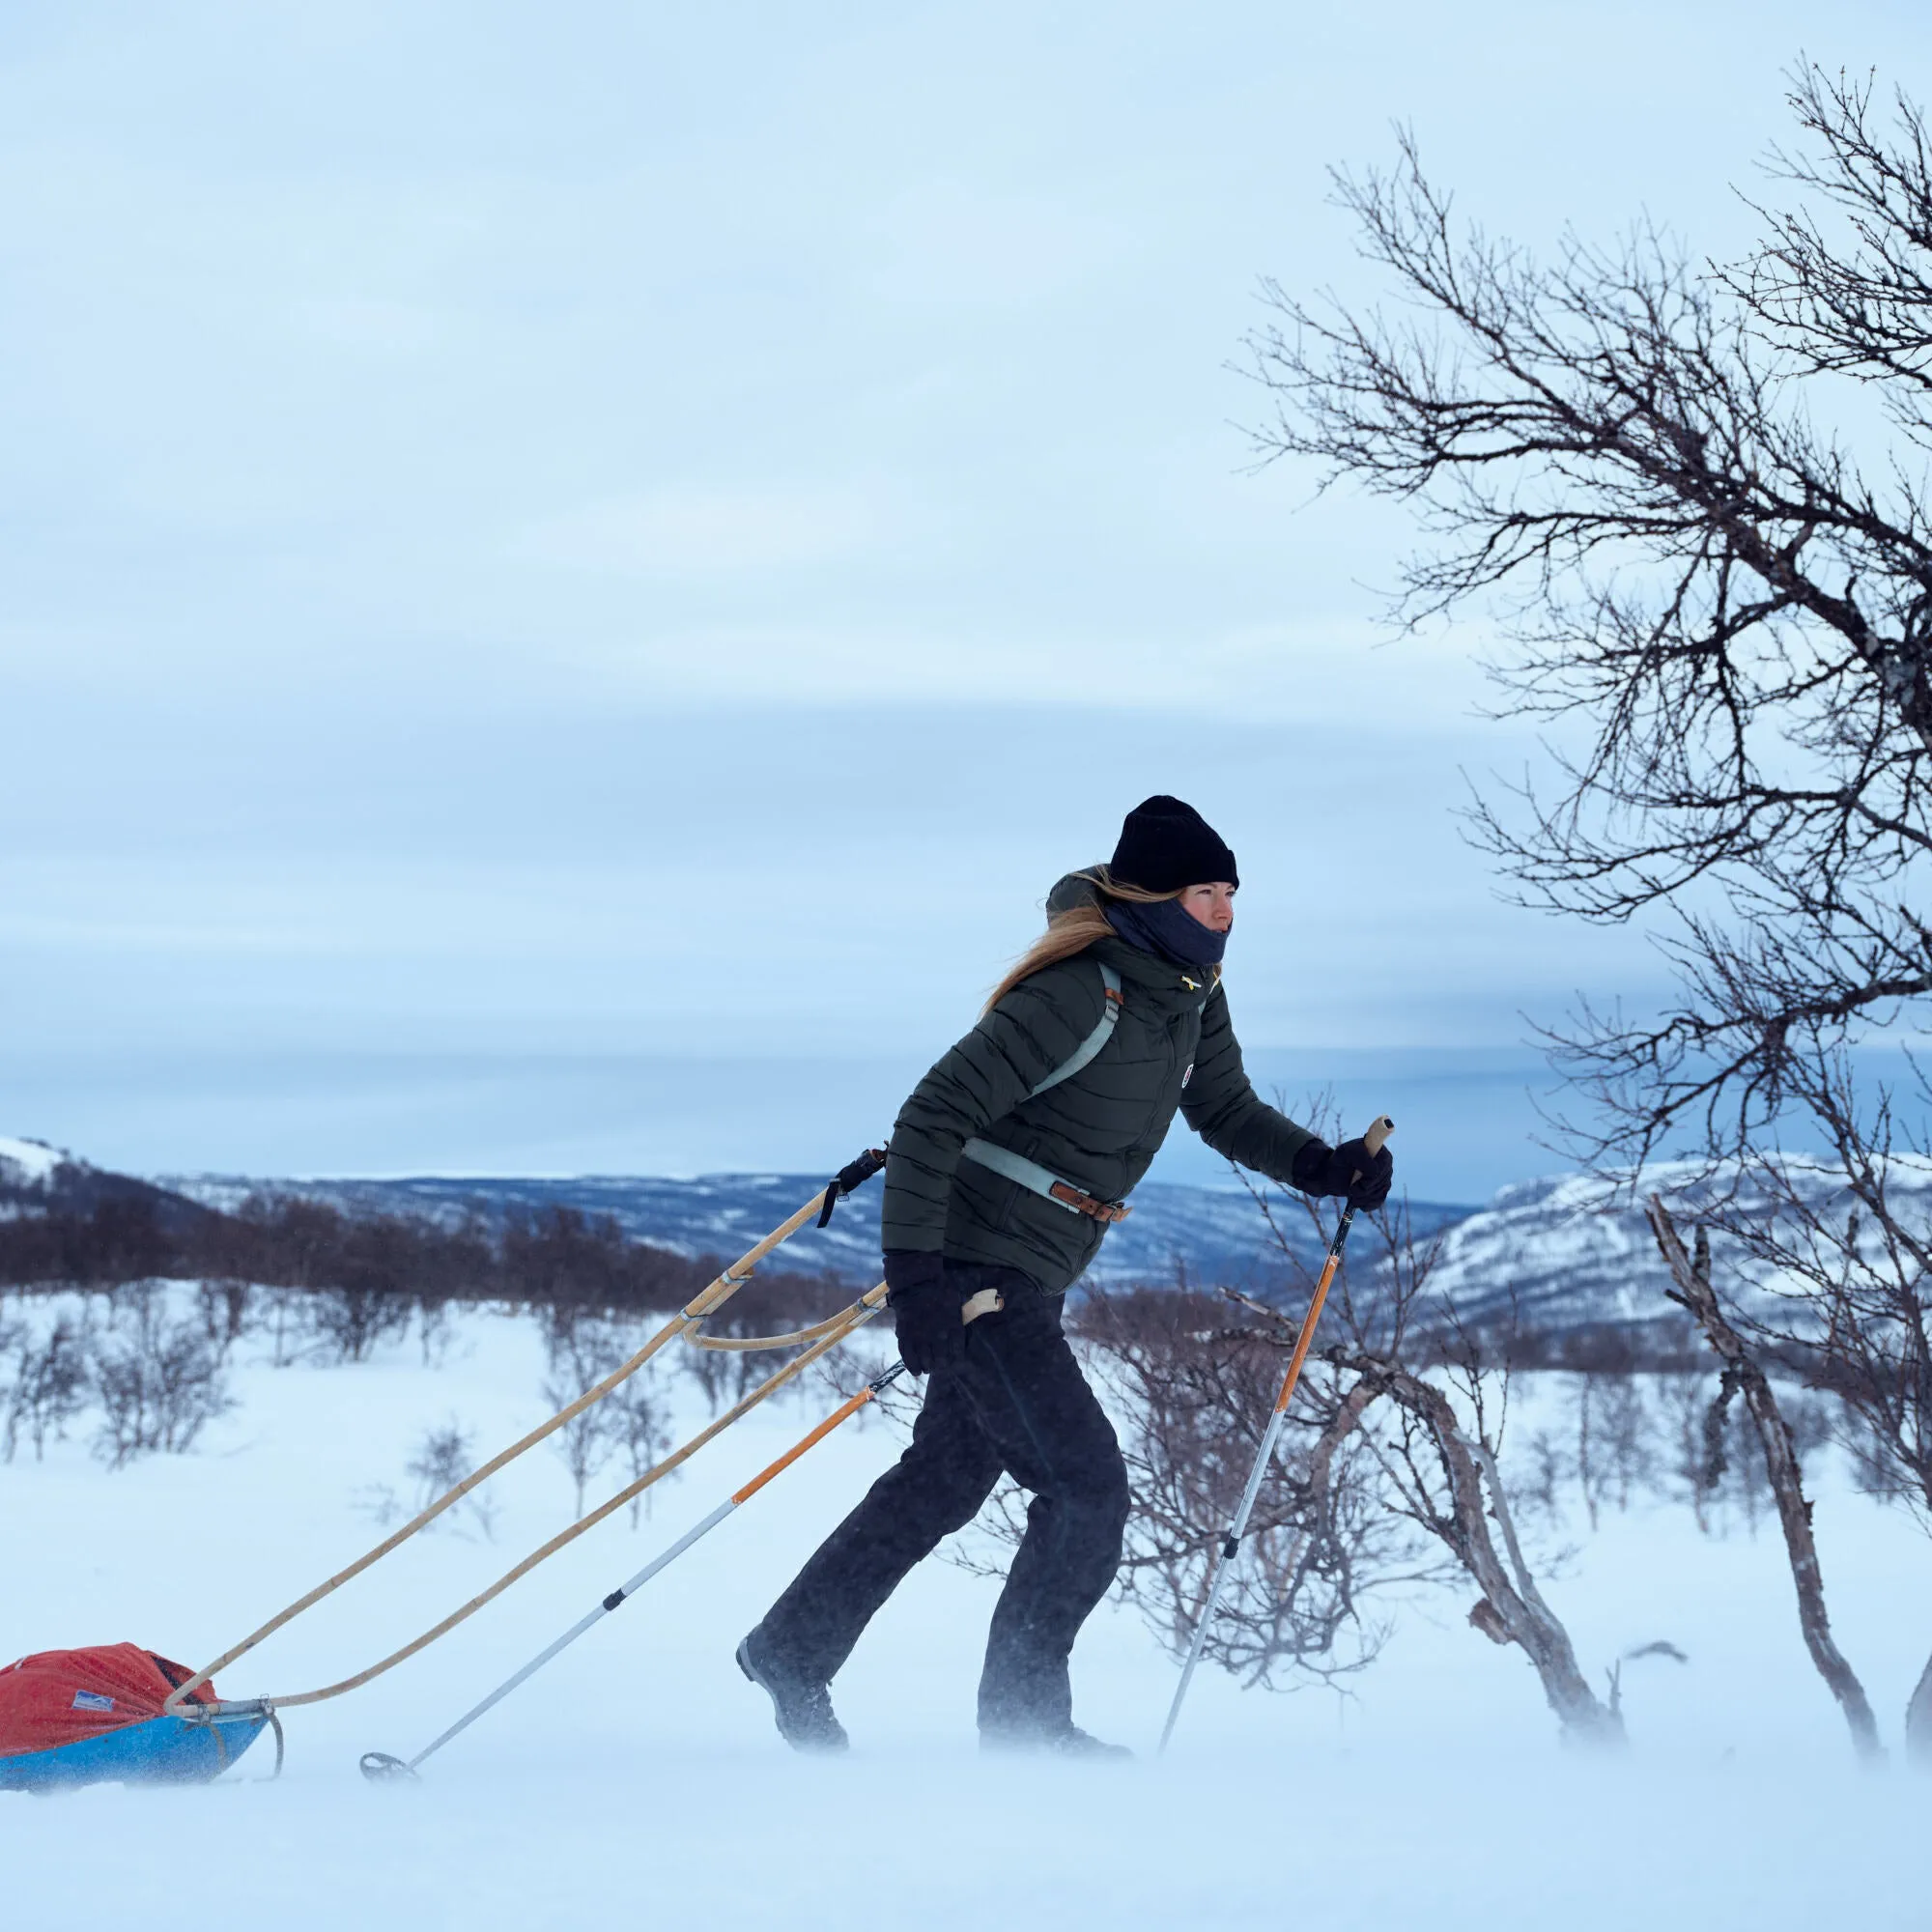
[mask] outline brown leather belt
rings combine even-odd
[[[1117,1224],[1132,1210],[1126,1204],[1104,1202],[1085,1193],[1065,1180],[1056,1180],[1049,1190],[1050,1197],[1078,1212],[1108,1224]]]
[[[1102,1201],[1014,1151],[975,1138],[965,1142],[961,1155],[1065,1208],[1110,1225],[1119,1223],[1131,1211],[1125,1203]]]

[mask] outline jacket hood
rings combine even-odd
[[[1099,891],[1088,873],[1093,867],[1065,874],[1055,885],[1047,896],[1046,909],[1049,917],[1059,916],[1084,904],[1099,904]]]

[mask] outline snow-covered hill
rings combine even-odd
[[[175,1191],[142,1179],[99,1169],[65,1151],[34,1139],[0,1137],[0,1221],[35,1214],[63,1213],[85,1215],[110,1206],[134,1207],[151,1213],[162,1228],[179,1228],[206,1216],[204,1208]]]
[[[1670,1279],[1644,1214],[1643,1202],[1651,1192],[1661,1193],[1687,1226],[1718,1185],[1726,1189],[1728,1212],[1763,1220],[1774,1210],[1760,1180],[1729,1174],[1712,1179],[1690,1164],[1656,1163],[1636,1177],[1553,1176],[1503,1189],[1489,1207],[1446,1227],[1433,1283],[1467,1320],[1504,1318],[1513,1308],[1526,1326],[1551,1331],[1585,1323],[1640,1323],[1670,1313],[1663,1294]],[[1910,1220],[1932,1231],[1932,1161],[1897,1156],[1887,1180],[1892,1207]],[[1796,1192],[1826,1220],[1840,1221],[1853,1205],[1840,1178],[1820,1162],[1792,1157],[1785,1165]],[[1720,1290],[1748,1298],[1776,1284],[1742,1254],[1719,1241],[1715,1252]]]
[[[43,1142],[0,1136],[0,1188],[22,1193],[44,1193],[58,1169],[69,1158]]]

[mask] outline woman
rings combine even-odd
[[[1161,1145],[1177,1109],[1215,1151],[1280,1182],[1378,1208],[1391,1186],[1392,1158],[1354,1140],[1333,1150],[1253,1094],[1229,1017],[1219,975],[1238,879],[1234,854],[1190,806],[1157,795],[1129,812],[1111,863],[1063,879],[1048,899],[1049,927],[998,987],[978,1026],[929,1071],[903,1106],[892,1138],[884,1187],[885,1271],[903,1361],[929,1381],[910,1447],[826,1541],[736,1653],[743,1673],[771,1695],[781,1735],[800,1750],[844,1748],[828,1688],[868,1620],[916,1562],[975,1517],[1004,1470],[1032,1493],[1027,1526],[993,1618],[978,1696],[981,1744],[1116,1755],[1072,1722],[1068,1661],[1077,1631],[1115,1577],[1130,1495],[1118,1441],[1062,1333],[1063,1300]]]

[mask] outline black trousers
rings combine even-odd
[[[1062,1330],[1063,1296],[1045,1293],[1016,1269],[948,1264],[945,1283],[964,1300],[984,1287],[998,1288],[1007,1305],[968,1327],[963,1367],[931,1376],[910,1446],[817,1550],[759,1626],[763,1643],[802,1677],[828,1683],[843,1663],[866,1625],[914,1565],[977,1515],[1004,1469],[1032,1494],[1025,1532],[993,1616],[979,1694],[979,1724],[985,1734],[1024,1736],[1062,1729],[1072,1721],[1068,1660],[1077,1632],[1116,1576],[1129,1500],[1124,1465],[1113,1429],[1082,1375]]]

